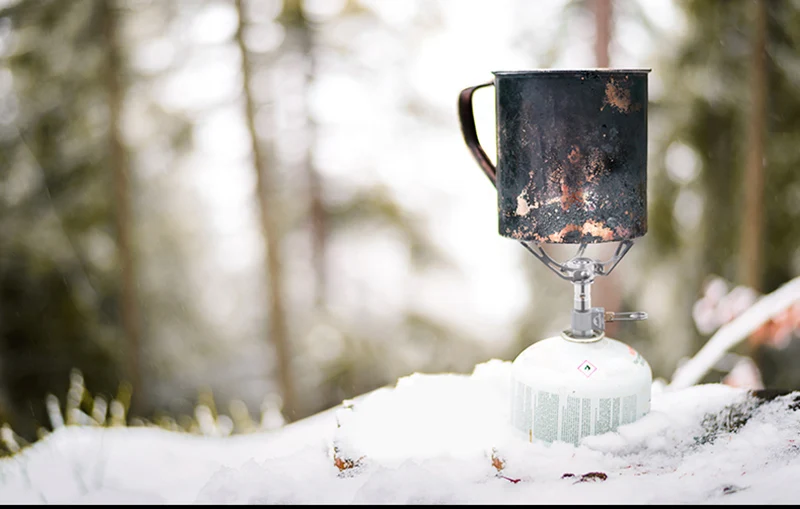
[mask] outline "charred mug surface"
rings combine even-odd
[[[575,244],[619,241],[643,236],[647,230],[647,70],[583,70],[575,71],[495,72],[498,147],[496,184],[498,189],[499,234],[526,242]]]

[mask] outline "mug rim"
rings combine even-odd
[[[520,76],[544,74],[572,74],[589,73],[612,74],[647,74],[653,70],[649,68],[611,69],[607,68],[584,68],[580,69],[540,69],[526,70],[504,71],[491,71],[496,76]]]

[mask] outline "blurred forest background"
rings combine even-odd
[[[543,68],[650,67],[649,230],[613,274],[595,283],[594,303],[610,310],[645,310],[649,321],[612,327],[609,334],[639,349],[657,376],[668,379],[682,360],[695,354],[716,328],[763,294],[800,275],[800,0],[682,0],[0,0],[0,419],[25,440],[34,440],[62,414],[75,423],[127,421],[192,430],[208,425],[224,434],[271,428],[318,412],[414,372],[467,372],[490,357],[510,360],[534,341],[556,334],[568,324],[572,290],[515,243],[497,235],[496,195],[463,144],[456,111],[459,90],[491,79],[491,71]],[[755,360],[760,384],[798,389],[799,306],[749,340],[706,381],[720,381],[743,360]],[[494,155],[494,92],[476,93],[477,128],[490,156]],[[594,246],[588,254],[606,259],[608,246]]]

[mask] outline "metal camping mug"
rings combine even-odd
[[[647,69],[619,70],[547,70],[494,72],[494,81],[464,89],[459,95],[459,115],[464,139],[481,168],[496,186],[498,193],[499,231],[501,235],[523,241],[572,244],[620,241],[645,235],[647,228]],[[497,167],[492,163],[479,143],[474,120],[472,101],[474,91],[490,85],[496,86]]]

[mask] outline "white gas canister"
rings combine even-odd
[[[512,364],[512,382],[511,425],[529,441],[540,440],[546,442],[561,441],[576,444],[584,437],[615,430],[618,426],[635,421],[649,412],[652,380],[651,368],[644,358],[630,346],[602,335],[598,338],[578,339],[563,334],[536,342],[521,353]]]

